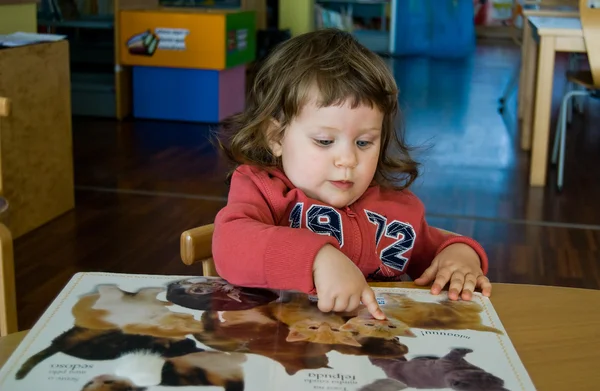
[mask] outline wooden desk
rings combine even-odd
[[[600,291],[569,288],[506,284],[493,284],[492,302],[505,328],[519,355],[538,390],[594,390],[600,382],[600,348]],[[0,338],[0,366],[4,363],[26,334],[26,331]],[[393,286],[416,287],[409,283],[381,283],[373,286]]]
[[[524,150],[532,150],[530,165],[530,186],[545,186],[546,178],[548,146],[555,58],[556,52],[572,52],[583,53],[587,51],[583,35],[580,19],[573,17],[546,17],[536,16],[528,18],[526,38],[523,43],[523,67],[520,85],[522,99],[519,104],[523,117],[521,128],[521,145]],[[535,40],[539,40],[539,49],[536,56]]]
[[[23,339],[27,334],[29,330],[19,332],[10,334],[4,337],[0,337],[0,368],[1,368]]]

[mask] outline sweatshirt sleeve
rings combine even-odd
[[[423,212],[418,234],[415,245],[408,268],[407,273],[413,280],[420,277],[425,270],[430,266],[434,258],[444,249],[450,245],[456,243],[463,243],[469,245],[479,255],[482,271],[485,276],[488,271],[488,259],[484,249],[478,242],[471,238],[463,236],[431,226],[426,221],[424,215],[424,207],[422,207]]]
[[[296,290],[310,293],[315,289],[312,274],[313,262],[319,250],[328,243],[336,245],[335,238],[316,234],[304,228],[294,228],[276,225],[276,208],[269,200],[269,188],[259,176],[251,176],[237,171],[232,175],[228,204],[216,215],[212,246],[213,255],[216,269],[221,277],[233,284],[241,286]]]

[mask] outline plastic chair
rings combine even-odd
[[[590,96],[594,98],[600,98],[600,8],[591,8],[589,0],[580,0],[580,15],[590,68],[590,71],[571,71],[567,72],[567,79],[572,83],[583,89],[569,90],[562,99],[553,148],[552,161],[553,165],[558,163],[557,184],[558,192],[563,188],[565,146],[566,140],[566,133],[571,101],[574,97],[581,96]]]

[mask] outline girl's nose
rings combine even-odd
[[[358,165],[358,160],[356,152],[354,148],[346,148],[341,149],[337,155],[335,163],[336,166],[342,168],[354,168]]]

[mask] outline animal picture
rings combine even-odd
[[[170,338],[184,338],[189,334],[202,332],[202,324],[190,314],[173,312],[168,308],[172,303],[156,299],[157,294],[165,290],[161,288],[144,288],[134,293],[124,291],[114,285],[102,285],[97,288],[98,292],[82,296],[72,308],[75,326],[89,329],[102,330],[118,329],[129,334],[139,334]]]
[[[242,365],[247,359],[244,354],[232,353],[234,354],[209,351],[198,352],[170,358],[164,358],[159,354],[141,351],[125,355],[116,361],[116,371],[114,375],[105,374],[94,377],[91,381],[85,384],[81,391],[143,391],[152,386],[212,386],[223,387],[224,391],[244,391],[244,376]]]
[[[415,335],[407,324],[395,318],[389,317],[383,320],[379,320],[372,317],[365,306],[361,305],[361,307],[356,315],[351,317],[345,324],[340,327],[341,330],[355,333],[362,336],[369,336],[377,338],[392,339],[399,337],[415,337]]]
[[[197,347],[195,341],[188,339],[161,338],[148,335],[136,334],[128,334],[118,329],[101,330],[84,328],[75,326],[55,338],[49,346],[27,359],[16,373],[16,379],[24,379],[30,371],[40,363],[58,353],[64,354],[81,359],[94,361],[99,360],[113,360],[127,353],[142,350],[154,352],[164,357],[175,357],[204,350]]]
[[[371,383],[360,388],[359,391],[401,391],[408,388],[405,384],[397,380],[393,379],[385,378],[387,379],[378,379]]]
[[[338,314],[332,312],[326,313],[319,310],[316,304],[310,301],[306,295],[297,295],[285,303],[272,303],[268,305],[270,314],[279,321],[287,325],[290,330],[286,342],[295,342],[304,341],[323,344],[335,344],[355,346],[360,347],[360,343],[354,338],[352,331],[344,330],[341,327],[345,324],[345,320]]]
[[[461,330],[471,330],[489,332],[499,334],[503,334],[503,332],[493,327],[489,326],[483,324],[480,314],[483,310],[482,306],[474,301],[452,301],[447,299],[438,303],[434,303],[417,301],[405,295],[384,293],[382,296],[385,300],[386,304],[381,307],[387,317],[395,319],[411,327],[426,329]]]
[[[166,298],[171,302],[186,308],[204,311],[210,310],[215,311],[234,311],[245,310],[269,303],[278,299],[279,295],[273,291],[266,289],[240,287],[229,284],[227,281],[217,278],[195,277],[168,284]]]
[[[459,391],[477,391],[481,390],[492,391],[508,391],[504,386],[504,380],[466,361],[465,356],[473,351],[470,349],[454,348],[446,355],[442,357],[429,356],[423,357],[416,357],[409,360],[404,358],[383,359],[370,357],[370,361],[384,371],[387,377],[398,381],[409,387],[420,389],[435,389],[448,388]]]
[[[288,326],[289,332],[286,338],[286,342],[309,342],[323,344],[344,344],[352,346],[361,346],[354,337],[352,330],[344,330],[340,328],[347,322],[341,315],[334,313],[324,313],[318,309],[315,303],[311,302],[307,295],[299,293],[292,295],[287,295],[284,302],[278,301],[272,302],[267,305],[253,308],[249,310],[235,311],[218,311],[219,319],[224,327],[230,327],[244,323],[248,327],[255,328],[261,325],[274,324],[280,322]]]
[[[201,343],[213,349],[221,351],[249,353],[261,355],[269,358],[281,364],[290,376],[301,370],[327,368],[329,364],[327,353],[333,351],[352,356],[391,357],[405,356],[409,349],[397,339],[390,340],[379,338],[355,336],[356,344],[328,344],[311,342],[306,339],[290,342],[289,338],[292,334],[288,325],[281,321],[254,323],[242,323],[228,324],[223,320],[227,315],[206,311],[202,316],[205,332],[193,336]],[[264,311],[269,314],[266,306],[256,308],[250,311]]]
[[[327,368],[328,364],[327,352],[331,350],[331,345],[315,344],[308,342],[299,342],[291,343],[286,340],[290,329],[284,324],[276,321],[265,323],[239,323],[228,325],[222,321],[219,313],[207,311],[202,314],[202,319],[204,326],[204,332],[192,336],[206,346],[219,351],[230,352],[250,353],[267,357],[282,365],[288,375],[293,375],[301,370]]]

